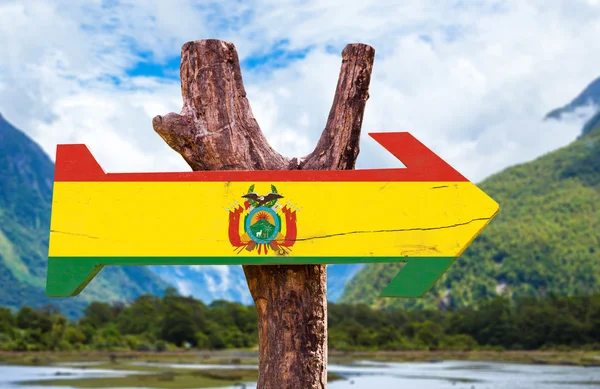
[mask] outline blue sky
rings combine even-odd
[[[507,167],[528,160],[571,142],[595,108],[589,106],[573,118],[557,122],[542,122],[541,118],[550,110],[568,102],[598,75],[599,52],[590,49],[600,34],[598,0],[493,0],[440,2],[431,0],[401,2],[386,0],[371,3],[343,0],[314,0],[196,1],[124,0],[71,2],[66,0],[0,0],[0,113],[37,140],[52,158],[57,143],[85,142],[109,171],[189,170],[188,166],[151,129],[152,116],[180,111],[179,64],[181,47],[186,41],[211,38],[234,42],[240,57],[244,82],[254,114],[271,145],[287,157],[306,155],[311,152],[325,124],[332,101],[344,46],[349,43],[367,43],[377,50],[365,116],[358,168],[401,166],[366,134],[370,132],[407,130],[475,182]]]
[[[252,54],[241,60],[241,67],[243,72],[250,71],[270,72],[274,69],[287,67],[295,61],[304,59],[308,53],[313,47],[291,50],[286,47],[289,41],[284,39],[274,45],[269,51],[262,53]],[[133,67],[127,69],[126,75],[130,77],[143,76],[164,78],[178,80],[181,55],[171,56],[161,61],[156,61],[150,53],[138,52],[137,54],[140,58],[139,62],[135,63]],[[327,49],[332,52],[341,51],[330,45]]]
[[[143,58],[139,62],[135,63],[133,67],[127,69],[126,74],[130,77],[142,76],[175,79],[179,79],[179,73],[178,73],[180,62],[180,56],[174,56],[169,58],[165,61],[159,62],[155,62],[149,55],[142,53],[138,54]]]

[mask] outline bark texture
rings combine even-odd
[[[270,147],[252,113],[243,84],[238,56],[233,43],[216,40],[200,40],[183,44],[180,69],[183,106],[180,114],[171,113],[153,118],[153,127],[169,146],[179,153],[194,170],[284,170],[297,169],[320,170],[353,169],[358,155],[360,134],[374,57],[374,48],[363,44],[349,44],[342,52],[342,64],[334,100],[325,128],[313,152],[301,159],[284,157]],[[327,305],[325,265],[245,265],[244,271],[258,314],[259,352],[258,389],[325,389],[327,381]]]

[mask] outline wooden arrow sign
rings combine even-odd
[[[105,173],[84,144],[58,145],[52,206],[47,285],[47,295],[55,297],[76,296],[105,265],[164,265],[325,264],[387,262],[408,262],[383,292],[382,296],[419,297],[425,294],[452,263],[498,212],[499,205],[406,131],[397,133],[370,133],[372,137],[403,162],[406,168],[331,171],[206,171],[171,173]]]

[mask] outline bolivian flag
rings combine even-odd
[[[77,295],[105,265],[214,265],[325,264],[391,262],[408,262],[384,292],[383,296],[420,297],[426,292],[498,212],[498,204],[408,133],[371,133],[372,137],[404,163],[406,168],[335,171],[208,171],[173,173],[105,173],[84,144],[58,145],[52,208],[47,285],[47,295],[57,297]]]

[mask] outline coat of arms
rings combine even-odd
[[[278,201],[284,198],[277,190],[275,186],[271,184],[271,192],[261,196],[254,191],[255,185],[253,184],[249,188],[247,193],[242,196],[245,200],[243,205],[236,201],[236,205],[229,210],[229,240],[239,253],[245,248],[248,252],[257,249],[258,254],[267,254],[270,249],[279,256],[289,254],[290,247],[295,243],[297,231],[296,226],[296,213],[300,208],[295,209],[287,203],[282,206]],[[242,214],[243,214],[243,227],[244,233],[240,236],[239,227]],[[285,235],[282,233],[285,227]]]

